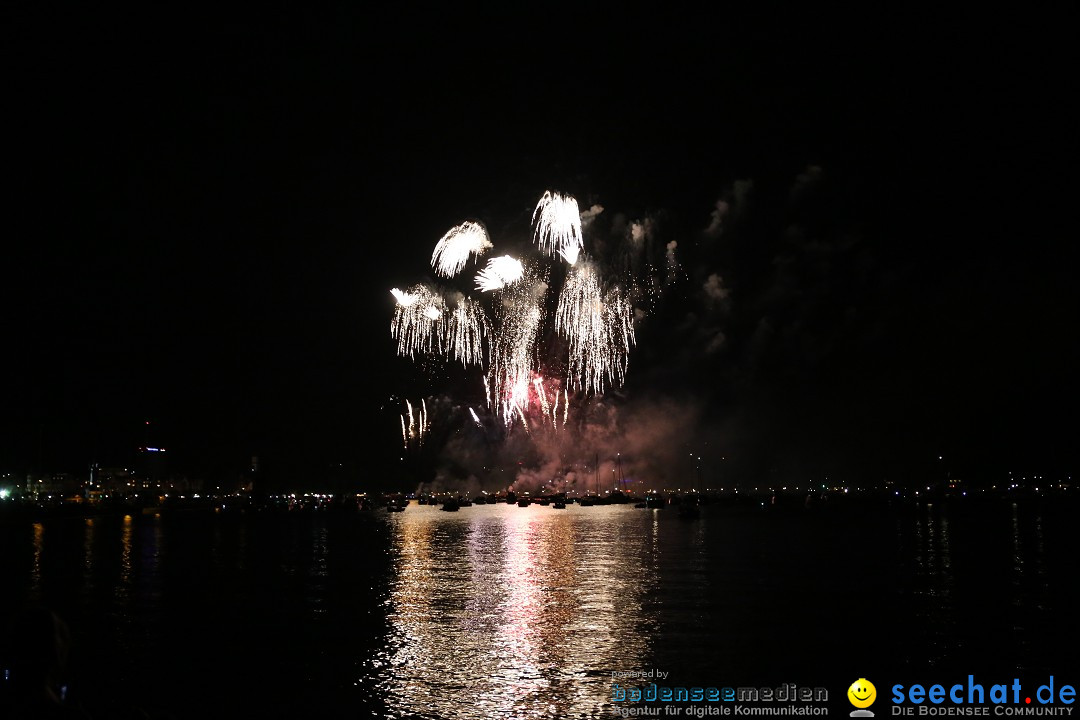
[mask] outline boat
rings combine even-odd
[[[528,507],[531,503],[530,498],[522,498],[517,501],[518,507]]]
[[[441,510],[446,511],[458,511],[460,506],[456,499],[448,499],[441,505]]]
[[[584,495],[577,498],[576,502],[582,507],[590,507],[598,504],[599,492],[599,460],[597,455],[594,461],[594,481],[597,494],[592,494],[587,488]]]
[[[555,509],[566,509],[566,503],[561,500],[557,500],[551,505]]]
[[[625,504],[629,502],[630,498],[619,490],[614,490],[606,498],[609,504]]]

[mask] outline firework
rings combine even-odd
[[[528,388],[537,364],[537,344],[547,288],[546,277],[528,267],[521,280],[497,292],[495,313],[499,330],[491,345],[492,358],[488,373],[489,386],[498,406],[494,408],[508,423],[512,422],[515,408],[519,411],[528,404]]]
[[[412,403],[406,399],[406,410],[401,416],[403,443],[407,450],[412,442],[422,445],[424,437],[430,430],[426,401],[421,400],[421,408],[419,412],[415,412]]]
[[[572,268],[568,275],[559,298],[556,314],[556,331],[569,341],[568,379],[570,386],[589,394],[599,395],[603,392],[605,385],[621,385],[624,379],[630,348],[635,343],[631,303],[617,287],[604,291],[591,263],[582,263]]]
[[[556,192],[546,191],[540,199],[533,214],[534,237],[541,252],[552,257],[562,257],[569,265],[574,265],[583,246],[581,220],[577,202],[573,197]]]
[[[449,278],[459,274],[471,256],[479,257],[493,246],[483,225],[472,221],[468,221],[452,228],[437,243],[432,255],[431,264],[437,275]]]
[[[464,364],[482,364],[484,355],[484,341],[489,332],[487,315],[482,307],[476,302],[462,295],[458,300],[456,308],[448,314],[444,332],[447,351],[452,358],[460,361]]]
[[[400,356],[411,359],[434,383],[475,383],[475,400],[435,402],[430,410],[440,414],[432,436],[426,403],[402,404],[399,437],[422,473],[435,469],[432,446],[440,444],[435,480],[468,471],[468,482],[499,483],[507,487],[581,489],[581,478],[591,479],[598,454],[617,447],[635,432],[622,426],[626,397],[604,397],[625,383],[636,344],[635,326],[657,310],[668,286],[687,277],[676,255],[678,246],[651,217],[630,221],[621,212],[609,222],[596,220],[605,210],[597,204],[580,214],[575,198],[551,191],[543,193],[530,219],[524,216],[505,246],[479,223],[465,222],[450,229],[431,252],[432,281],[390,291],[395,299],[390,330]]]
[[[518,260],[508,255],[489,259],[486,268],[476,275],[476,287],[482,291],[487,292],[501,289],[520,280],[524,272],[523,264]]]
[[[558,429],[558,424],[559,396],[558,391],[554,395],[554,405],[552,409],[552,413],[553,429]]]
[[[442,354],[444,347],[440,322],[447,309],[445,302],[440,294],[422,285],[416,285],[408,291],[404,292],[396,288],[391,291],[397,301],[394,318],[391,324],[391,335],[398,343],[398,355],[414,357],[418,354]]]
[[[396,302],[391,331],[401,357],[434,356],[481,368],[488,410],[510,427],[518,422],[529,433],[545,427],[554,432],[567,424],[573,399],[597,396],[623,383],[634,338],[633,309],[626,289],[602,281],[597,260],[583,256],[582,218],[574,197],[551,191],[543,193],[531,219],[537,257],[521,259],[507,254],[490,258],[474,278],[476,298],[452,289],[417,284],[406,291],[392,289]],[[431,258],[437,276],[455,278],[471,258],[477,259],[493,247],[482,224],[467,221],[451,229],[437,244]],[[563,280],[560,292],[552,292],[551,258],[563,258],[571,267],[555,276]],[[413,432],[403,416],[403,437],[408,441]],[[475,411],[470,407],[474,423],[481,425]],[[597,206],[590,211],[592,218],[602,210]],[[543,340],[557,338],[550,346]]]

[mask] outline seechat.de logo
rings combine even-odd
[[[866,709],[872,705],[876,698],[876,689],[874,685],[864,678],[859,678],[848,688],[847,695],[850,702],[857,709],[850,713],[850,717],[874,717],[874,713]]]

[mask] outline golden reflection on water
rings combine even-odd
[[[29,592],[31,598],[39,598],[41,590],[41,567],[44,537],[44,525],[40,522],[35,522],[32,527],[33,535],[33,559],[31,569],[31,584]]]
[[[121,544],[120,575],[114,594],[117,600],[125,602],[129,599],[131,582],[132,566],[132,546],[133,520],[131,515],[124,515],[121,533]]]
[[[610,712],[611,672],[641,667],[650,639],[637,628],[642,593],[649,584],[639,563],[623,563],[628,543],[641,541],[640,534],[622,523],[605,522],[601,515],[626,512],[618,507],[555,511],[547,507],[479,506],[452,515],[430,506],[413,506],[391,519],[396,573],[389,598],[390,646],[386,658],[390,676],[383,689],[391,717],[424,716],[455,718],[518,717],[522,718],[597,717]]]

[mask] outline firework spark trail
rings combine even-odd
[[[430,430],[430,424],[426,402],[422,399],[420,412],[418,414],[410,401],[406,400],[406,410],[401,416],[402,434],[404,446],[407,450],[411,442],[415,440],[418,444],[422,445],[425,437]]]
[[[458,301],[456,308],[450,313],[445,326],[445,342],[448,354],[466,365],[471,364],[483,365],[484,355],[484,341],[490,332],[487,315],[482,307],[477,302],[463,296]]]
[[[418,353],[440,354],[444,351],[442,335],[439,322],[447,310],[446,304],[441,295],[422,285],[415,285],[407,293],[396,288],[391,291],[394,296],[398,300],[391,326],[391,336],[398,341],[398,354],[415,358]]]
[[[467,221],[452,228],[438,241],[432,255],[431,264],[437,275],[448,278],[457,275],[465,265],[471,254],[478,258],[493,246],[483,225],[472,221]]]
[[[533,221],[535,239],[541,252],[552,257],[563,257],[569,265],[574,265],[583,246],[583,242],[580,215],[576,199],[568,195],[563,195],[557,192],[546,191],[540,199],[534,211]]]
[[[489,259],[486,267],[476,275],[476,287],[482,291],[487,292],[502,289],[516,282],[522,278],[525,269],[519,260],[507,255]]]
[[[494,397],[500,399],[501,406],[496,410],[505,417],[508,423],[512,421],[514,408],[519,410],[528,405],[528,394],[529,380],[533,372],[533,359],[541,314],[538,307],[523,307],[521,315],[517,316],[509,335],[500,339],[498,346],[499,361],[492,364],[491,381]]]
[[[416,437],[416,424],[414,414],[413,407],[410,401],[406,400],[406,412],[401,415],[403,442],[405,449],[408,449],[410,440]]]
[[[554,430],[558,430],[557,422],[559,403],[559,394],[556,390],[554,397],[554,405],[552,411],[552,425]]]
[[[630,348],[634,343],[631,303],[616,286],[604,293],[592,264],[586,262],[575,266],[568,274],[560,296],[556,312],[556,331],[569,340],[568,385],[590,394],[601,395],[606,384],[621,385],[625,376]]]
[[[536,359],[536,345],[543,313],[542,309],[547,291],[546,275],[533,268],[527,268],[522,280],[498,292],[496,314],[499,321],[500,332],[491,346],[493,361],[489,373],[493,396],[502,400],[501,413],[508,424],[512,421],[514,408],[520,410],[527,405],[529,382],[533,376]]]
[[[423,439],[424,437],[430,429],[426,404],[426,400],[422,400],[421,430],[420,442],[423,443]]]
[[[550,405],[546,396],[546,393],[543,386],[543,378],[538,377],[533,380],[534,387],[540,403],[542,411],[545,416],[549,414],[550,410]]]
[[[674,282],[679,271],[680,267],[675,255],[675,251],[677,247],[677,241],[672,241],[667,244],[665,255],[668,275],[667,280],[669,284]]]

